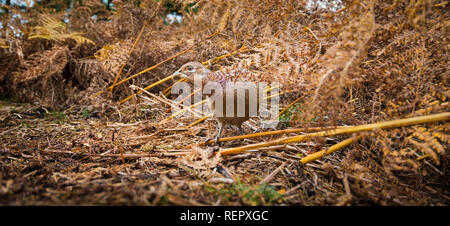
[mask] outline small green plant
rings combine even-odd
[[[264,184],[255,184],[253,185],[244,183],[239,180],[230,187],[219,188],[209,187],[205,188],[210,192],[215,193],[219,196],[225,197],[229,201],[235,197],[239,197],[240,201],[247,205],[269,205],[280,199],[282,196],[273,186]]]
[[[90,111],[88,110],[83,108],[81,114],[82,112],[82,116],[86,119],[90,117],[91,115]]]
[[[186,13],[190,13],[191,10],[193,13],[198,13],[199,8],[198,7],[194,7],[194,8],[192,7],[196,5],[195,1],[194,3],[191,3],[187,4],[185,8],[184,9]]]
[[[162,196],[158,203],[158,205],[165,206],[169,205],[169,200],[166,196]]]
[[[301,110],[300,109],[301,103],[297,103],[285,112],[279,117],[279,120],[283,122],[287,122],[294,118],[297,115],[301,114]]]
[[[280,116],[279,119],[282,122],[288,122],[292,120],[300,120],[306,122],[316,122],[318,118],[319,117],[315,117],[309,120],[307,120],[301,117],[302,113],[301,104],[302,104],[301,102],[294,105]]]
[[[56,112],[49,112],[45,114],[45,117],[49,119],[53,119],[55,123],[61,124],[65,122],[66,120],[67,122],[67,118],[65,114],[63,113],[65,112],[54,111]]]

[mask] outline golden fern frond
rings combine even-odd
[[[28,39],[44,39],[52,41],[60,42],[65,41],[68,39],[72,39],[79,44],[85,44],[83,43],[92,44],[96,43],[91,40],[84,37],[84,33],[78,32],[74,32],[68,33],[66,26],[66,24],[62,22],[52,18],[48,16],[44,16],[41,20],[41,25],[43,26],[38,26],[34,27],[33,31],[30,35]]]
[[[413,134],[418,137],[422,140],[430,145],[433,149],[438,151],[439,153],[443,154],[445,151],[444,147],[440,144],[438,140],[434,137],[430,131],[424,130],[426,131],[418,131]]]
[[[438,155],[437,157],[436,150],[440,154],[444,154],[446,151],[445,145],[450,142],[450,135],[441,132],[447,125],[443,125],[441,126],[437,126],[429,128],[420,127],[414,128],[414,132],[407,139],[408,142],[419,148],[424,151],[430,156],[431,156],[436,163],[439,164]]]
[[[7,40],[0,38],[0,48],[6,49],[10,47],[9,46],[7,42]]]
[[[110,45],[106,45],[94,54],[95,58],[100,62],[102,67],[104,71],[112,75],[116,74],[120,69],[121,65],[128,59],[128,52],[132,45],[132,41],[123,41]]]
[[[439,139],[443,142],[448,143],[446,144],[450,143],[450,135],[439,132],[432,132],[431,134],[435,137]]]
[[[408,136],[407,141],[419,149],[427,154],[439,165],[440,163],[439,158],[435,151],[434,152],[430,144],[426,142],[422,143],[422,142],[415,141],[415,140],[409,137]]]
[[[227,5],[227,8],[224,14],[221,18],[217,29],[217,32],[221,32],[226,28],[231,12],[231,5]]]
[[[63,34],[61,35],[61,39],[65,40],[66,39],[73,39],[75,41],[79,44],[87,43],[88,44],[94,44],[95,46],[95,42],[83,36],[86,33],[76,32],[72,32],[68,34]]]

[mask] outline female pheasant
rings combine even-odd
[[[210,82],[215,82],[221,86],[223,99],[222,108],[218,107],[215,102],[209,97],[208,104],[218,123],[218,132],[214,139],[216,144],[221,135],[224,125],[231,125],[238,126],[242,132],[242,124],[251,117],[256,115],[255,108],[257,111],[258,105],[258,94],[257,90],[251,90],[255,87],[249,87],[248,83],[236,83],[237,81],[241,81],[244,76],[248,71],[241,69],[235,69],[229,72],[221,72],[223,71],[212,72],[199,62],[189,62],[184,65],[177,71],[173,74],[173,78],[177,80],[183,78],[193,85],[195,79],[202,82],[201,83],[203,89]],[[232,101],[227,101],[226,95],[232,91],[234,94],[234,99],[229,99]],[[235,112],[231,114],[226,112],[227,108],[231,108],[232,106]],[[238,95],[238,90],[245,90],[245,95]],[[245,114],[238,114],[238,109],[245,109]],[[210,93],[205,95],[210,97],[215,93]],[[251,103],[253,108],[251,112],[250,107]],[[250,99],[250,97],[255,97],[256,94],[256,98]]]

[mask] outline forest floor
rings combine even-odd
[[[174,205],[228,205],[234,203],[233,198],[239,201],[240,197],[231,197],[235,194],[243,194],[247,204],[269,204],[278,200],[281,196],[274,186],[254,186],[240,182],[229,188],[220,188],[230,180],[213,179],[211,184],[187,169],[180,168],[176,155],[171,155],[171,150],[180,148],[167,143],[181,139],[184,135],[182,130],[159,132],[149,143],[135,139],[156,132],[155,128],[147,125],[145,120],[138,123],[123,124],[106,122],[104,117],[91,113],[84,109],[73,109],[62,112],[50,112],[44,108],[27,104],[20,104],[2,101],[0,111],[0,135],[1,143],[0,160],[1,164],[0,205],[105,205]],[[277,167],[275,162],[266,164],[259,159],[251,159],[249,155],[227,161],[234,165],[241,165],[243,170],[255,173],[255,179],[264,172],[269,172]],[[121,161],[120,149],[124,150],[124,162]],[[259,169],[247,168],[250,163]],[[157,147],[165,152],[153,151]]]
[[[428,186],[427,201],[421,200],[417,197],[391,197],[389,203],[375,197],[381,194],[388,196],[394,194],[392,186],[382,185],[386,190],[380,189],[370,197],[356,188],[359,180],[371,181],[370,177],[360,178],[356,175],[347,174],[342,177],[333,172],[341,167],[339,163],[343,155],[331,155],[326,157],[327,163],[320,161],[303,166],[298,160],[300,155],[286,149],[281,152],[270,150],[245,153],[224,158],[212,155],[214,147],[201,149],[193,144],[204,139],[206,129],[214,133],[215,122],[211,120],[193,129],[158,129],[155,125],[156,119],[141,120],[134,123],[113,123],[117,113],[103,114],[90,110],[89,107],[77,106],[62,112],[52,112],[38,106],[2,101],[0,106],[0,205],[7,205],[350,205],[369,205],[378,204],[419,205],[424,204],[449,205],[448,188]],[[180,155],[187,151],[197,153],[190,155]],[[403,184],[407,191],[412,186]]]

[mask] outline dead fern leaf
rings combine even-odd
[[[7,42],[7,40],[0,38],[0,48],[6,49],[10,47],[9,46]]]

